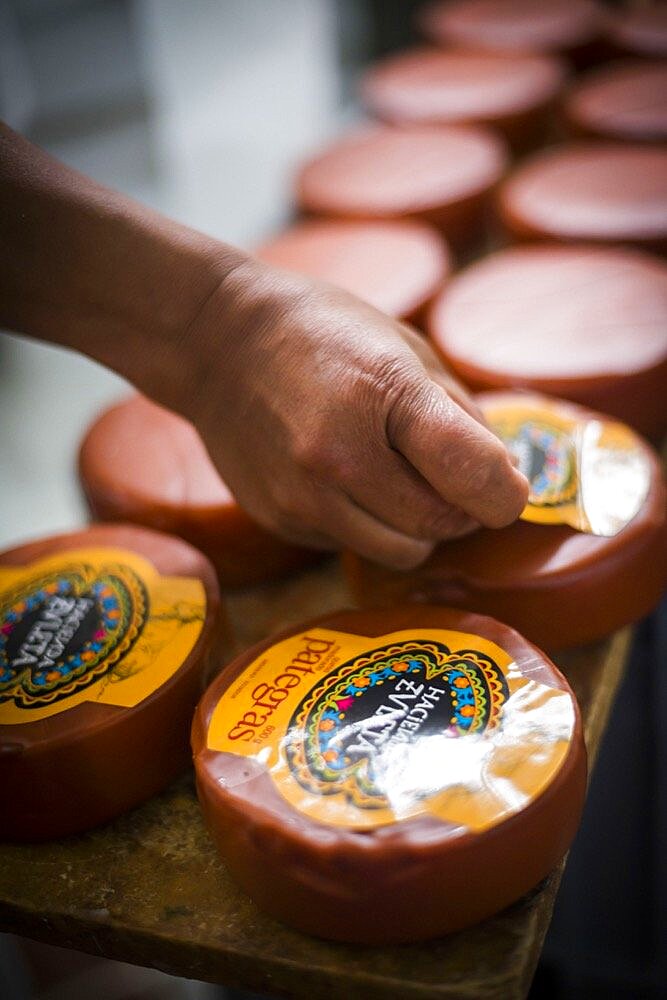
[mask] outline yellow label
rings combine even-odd
[[[115,548],[83,548],[60,553],[23,567],[0,567],[0,724],[18,724],[47,718],[87,701],[125,707],[133,707],[159,688],[178,670],[192,650],[200,634],[207,613],[204,586],[197,578],[162,577],[148,560],[132,552]]]
[[[438,629],[414,629],[372,638],[315,627],[275,644],[247,667],[224,694],[213,712],[207,735],[208,749],[256,759],[265,766],[280,794],[298,810],[323,823],[358,829],[371,828],[428,813],[462,828],[481,832],[526,806],[552,782],[568,753],[576,715],[571,694],[533,680],[497,645],[477,635]]]
[[[580,531],[603,536],[613,536],[623,529],[638,513],[647,497],[650,485],[650,466],[635,434],[625,425],[613,421],[575,420],[545,403],[499,402],[485,406],[484,413],[490,425],[517,459],[519,467],[530,482],[529,501],[521,516],[523,520],[541,524],[567,524]]]

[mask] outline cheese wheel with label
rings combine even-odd
[[[567,683],[547,657],[510,628],[488,618],[440,607],[403,606],[381,611],[344,611],[298,626],[243,653],[209,688],[197,709],[192,732],[197,788],[204,816],[225,864],[244,890],[264,911],[310,935],[355,943],[384,944],[428,939],[474,924],[512,903],[546,876],[567,850],[579,822],[586,781],[585,751],[577,703]]]
[[[107,521],[128,521],[180,536],[204,552],[214,565],[222,588],[234,588],[264,582],[309,565],[321,558],[321,553],[287,543],[262,528],[239,505],[217,472],[195,428],[186,419],[138,395],[112,406],[91,425],[82,442],[79,454],[79,478],[91,511],[96,519]]]
[[[505,172],[508,160],[505,143],[490,130],[480,127],[414,125],[402,127],[368,127],[343,137],[303,165],[296,179],[296,195],[299,208],[305,213],[342,219],[363,220],[411,219],[434,224],[455,247],[469,247],[484,230],[491,194]]]
[[[381,120],[398,125],[424,123],[440,125],[481,124],[496,127],[514,148],[521,149],[537,145],[546,133],[555,104],[566,79],[566,67],[553,57],[536,54],[507,55],[488,52],[419,48],[392,56],[366,70],[361,82],[361,99],[365,107]]]
[[[389,605],[402,601],[445,604],[485,613],[508,623],[542,648],[553,651],[597,640],[651,612],[667,585],[667,495],[659,460],[651,447],[624,425],[593,411],[532,393],[485,393],[475,397],[491,427],[503,439],[532,485],[529,503],[518,522],[499,530],[481,529],[465,537],[441,543],[426,562],[410,572],[392,571],[346,552],[343,563],[354,595],[362,607]]]
[[[509,248],[484,257],[457,274],[433,304],[425,326],[431,342],[448,366],[474,390],[525,388],[572,400],[615,416],[656,441],[667,429],[667,265],[662,259],[626,248],[556,246],[545,244]]]
[[[188,736],[191,716],[201,692],[229,653],[228,638],[220,607],[218,587],[213,568],[203,555],[180,539],[128,525],[99,525],[84,531],[42,539],[0,554],[0,781],[6,801],[0,813],[0,840],[38,841],[80,832],[106,822],[155,794],[189,765]]]
[[[407,221],[355,222],[328,220],[308,220],[294,225],[256,250],[256,256],[268,264],[307,275],[338,286],[364,300],[381,311],[400,320],[420,323],[426,308],[449,276],[451,263],[449,251],[441,235],[429,226]]]

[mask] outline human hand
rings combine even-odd
[[[514,467],[505,446],[486,428],[476,407],[419,335],[342,291],[270,268],[247,258],[226,276],[189,326],[181,347],[184,378],[163,402],[183,412],[198,429],[217,467],[243,507],[260,523],[294,542],[317,547],[348,547],[365,556],[396,568],[410,568],[427,557],[437,541],[464,534],[477,526],[502,527],[516,519],[527,501],[528,483]]]

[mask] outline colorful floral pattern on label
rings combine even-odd
[[[577,420],[545,402],[525,401],[488,403],[483,410],[490,425],[503,440],[530,482],[529,502],[521,516],[523,520],[544,524],[567,524],[580,531],[605,536],[616,535],[637,515],[647,497],[650,485],[650,464],[636,436],[627,426],[610,420]]]
[[[246,668],[225,693],[212,714],[207,735],[208,749],[254,758],[266,767],[279,793],[297,809],[322,822],[361,830],[428,813],[456,826],[480,831],[499,822],[541,793],[557,773],[567,753],[576,719],[570,693],[530,679],[503,649],[481,636],[439,629],[403,631],[372,638],[316,628],[277,643]]]
[[[206,599],[202,582],[195,579],[162,577],[149,561],[129,551],[110,548],[91,548],[62,553],[24,567],[0,567],[0,724],[24,723],[46,718],[86,701],[129,707],[137,704],[164,683],[180,667],[196,643],[205,619]]]

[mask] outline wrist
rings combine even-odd
[[[235,270],[249,258],[242,252],[194,231],[182,230],[160,247],[160,295],[148,317],[130,327],[125,344],[120,344],[118,351],[120,362],[107,362],[147,395],[179,413],[189,410],[189,398],[196,393],[209,366],[210,349],[202,320],[224,293],[226,283]],[[218,336],[225,336],[221,328]]]

